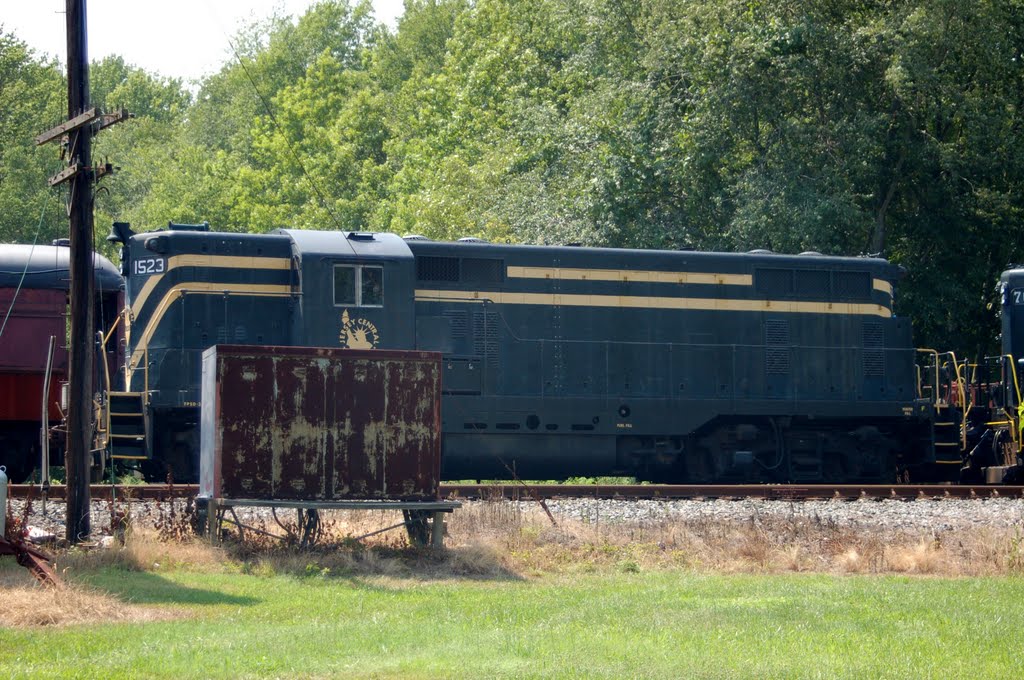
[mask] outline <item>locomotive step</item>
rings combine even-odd
[[[109,410],[108,414],[110,451],[113,458],[143,460],[147,458],[145,408],[144,394],[140,392],[113,392],[108,394],[109,400]]]

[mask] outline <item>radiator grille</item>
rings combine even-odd
[[[769,295],[791,295],[793,291],[793,274],[792,270],[784,269],[759,269],[755,271],[755,288],[758,293]]]
[[[823,298],[827,299],[830,295],[830,274],[828,271],[806,270],[795,270],[795,291],[797,295],[818,298]]]
[[[834,277],[835,291],[838,298],[845,299],[869,299],[871,295],[871,280],[870,275],[866,272],[835,272]]]
[[[417,258],[416,262],[417,274],[417,279],[421,281],[436,281],[455,282],[459,281],[459,259],[452,257],[437,257],[425,256]]]
[[[504,281],[504,261],[499,259],[481,258],[463,258],[461,263],[462,271],[462,280],[469,282],[494,283],[500,283]]]

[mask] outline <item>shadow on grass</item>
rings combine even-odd
[[[258,575],[284,575],[350,581],[354,587],[373,590],[389,590],[387,586],[372,583],[366,580],[376,577],[389,577],[427,582],[452,581],[524,581],[523,577],[506,567],[497,552],[468,548],[456,548],[437,551],[427,548],[394,547],[388,546],[319,545],[313,548],[301,549],[294,546],[274,547],[255,547],[251,544],[233,543],[225,546],[229,556],[243,564],[243,572]]]
[[[143,571],[128,571],[112,569],[83,576],[80,580],[89,586],[109,594],[125,602],[136,604],[224,605],[251,606],[263,601],[258,598],[230,594],[224,592],[186,586],[168,579],[156,573]]]

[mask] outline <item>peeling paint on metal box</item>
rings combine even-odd
[[[313,348],[224,346],[208,349],[203,358],[201,495],[214,498],[241,499],[326,500],[373,499],[436,500],[440,474],[440,354],[431,352]]]

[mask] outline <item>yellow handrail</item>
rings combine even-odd
[[[1014,392],[1016,399],[1016,413],[1004,407],[1008,419],[1015,425],[1010,428],[1011,434],[1011,439],[1015,446],[1016,452],[1020,451],[1022,435],[1022,427],[1024,427],[1024,404],[1022,404],[1020,388],[1018,380],[1015,361],[1012,354],[1006,354],[1005,357],[1009,362],[1009,370],[1013,377]],[[1008,463],[1012,462],[1003,460]]]
[[[113,334],[117,328],[121,321],[122,316],[126,313],[127,309],[122,309],[118,314],[114,322],[111,326],[109,330],[104,337],[102,341],[102,345],[105,351],[106,345]]]
[[[98,406],[100,410],[99,417],[101,432],[105,437],[108,443],[111,425],[110,420],[110,409],[109,396],[111,389],[111,385],[109,367],[107,359],[107,345],[110,339],[114,334],[121,320],[124,310],[122,309],[117,315],[109,330],[105,334],[101,334],[100,356],[103,364],[104,392],[100,399]]]
[[[940,381],[939,361],[941,356],[948,356],[953,367],[953,378],[957,395],[959,399],[960,408],[964,411],[959,434],[961,450],[965,450],[967,441],[966,422],[966,416],[968,407],[964,379],[960,363],[954,352],[942,352],[929,348],[917,348],[918,353],[930,354],[933,362],[934,376],[932,401],[936,408],[946,407],[950,405],[941,394],[939,389]],[[920,381],[919,380],[918,390],[920,394]]]
[[[968,394],[972,400],[967,404],[965,414],[970,414],[973,409],[976,405],[976,399],[979,391],[976,383],[978,364],[965,363],[965,372],[969,371],[967,378],[967,384],[975,387],[973,391],[969,391]]]
[[[1005,357],[1010,361],[1011,373],[1013,376],[1013,381],[1015,390],[1015,394],[1018,405],[1021,404],[1021,394],[1016,371],[1016,365],[1012,354],[1006,354]]]
[[[110,412],[109,395],[111,390],[109,368],[107,360],[106,343],[106,339],[110,337],[108,335],[101,344],[101,356],[103,365],[105,393],[105,400],[101,399],[101,403],[106,402],[105,414],[106,426],[105,431],[109,440],[110,426]],[[114,325],[116,326],[116,320]]]
[[[963,411],[960,431],[961,451],[965,451],[967,442],[967,422],[968,408],[964,385],[964,380],[960,370],[960,364],[954,352],[951,351],[946,353],[950,356],[954,369],[956,385],[959,396],[959,402]]]
[[[939,358],[942,356],[949,356],[954,369],[957,391],[961,399],[961,404],[965,404],[966,397],[965,392],[963,375],[962,377],[960,363],[954,352],[938,352],[937,350],[929,348],[917,348],[917,353],[922,353],[931,354],[933,359],[934,377],[934,381],[933,385],[936,391],[935,397],[936,403],[938,403],[939,369]]]
[[[101,352],[103,357],[105,385],[107,394],[107,403],[105,416],[106,432],[110,433],[110,419],[109,394],[111,390],[109,371],[106,360],[106,347],[121,321],[125,318],[125,326],[126,338],[130,330],[129,316],[131,312],[129,308],[125,307],[118,314],[116,319],[102,339]],[[144,383],[143,398],[143,410],[148,404],[149,391],[148,386],[148,346],[143,349],[143,379]],[[130,364],[130,357],[126,357],[124,366],[125,380],[125,390],[129,392],[131,388],[130,381],[132,370]]]

